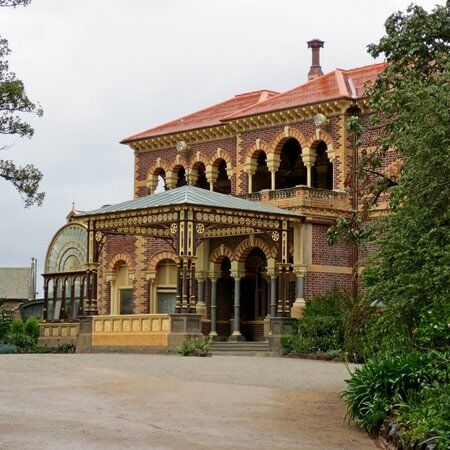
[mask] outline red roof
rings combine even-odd
[[[364,87],[366,82],[375,80],[380,72],[384,69],[386,63],[381,63],[348,70],[338,69],[308,82],[284,93],[282,93],[256,105],[253,105],[224,117],[224,120],[228,120],[243,117],[269,112],[298,107],[316,103],[346,98],[351,99],[360,98],[364,96]]]
[[[341,99],[354,99],[363,97],[366,82],[375,80],[378,75],[385,67],[386,63],[380,63],[348,70],[338,69],[310,81],[284,93],[278,93],[274,91],[262,90],[241,94],[218,104],[131,136],[121,141],[121,143],[127,143],[153,137],[203,128],[219,125],[228,120],[291,108],[299,107],[322,102]]]
[[[158,126],[137,134],[131,136],[122,140],[121,143],[127,143],[152,137],[180,132],[213,126],[221,124],[221,119],[240,110],[254,105],[278,94],[278,92],[266,90],[261,90],[240,94],[232,98],[220,103]]]

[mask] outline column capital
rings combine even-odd
[[[149,272],[145,272],[145,279],[151,283],[153,283],[155,281],[156,277],[156,271],[147,271]]]
[[[294,265],[293,267],[294,273],[295,273],[297,277],[303,277],[305,276],[307,272],[307,268],[306,265]]]
[[[245,273],[244,273],[240,271],[231,270],[231,277],[234,278],[235,282],[237,280],[239,280],[245,276]]]

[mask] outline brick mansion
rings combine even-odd
[[[306,83],[282,93],[266,90],[243,93],[199,111],[123,139],[134,155],[134,199],[88,211],[72,211],[49,245],[44,275],[45,291],[44,321],[41,328],[42,341],[76,339],[83,335],[88,349],[166,347],[190,336],[210,336],[213,340],[263,341],[273,334],[280,333],[284,319],[301,315],[306,301],[333,288],[351,290],[357,253],[349,244],[327,245],[327,230],[339,217],[349,217],[357,206],[356,193],[345,181],[355,170],[356,148],[345,124],[349,115],[358,114],[366,124],[370,118],[365,91],[366,82],[374,81],[385,66],[381,63],[347,70],[339,69],[323,74],[320,63],[320,50],[325,43],[317,39],[307,42],[312,52],[312,62]],[[364,148],[374,146],[373,133],[367,131],[361,137]]]

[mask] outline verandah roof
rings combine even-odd
[[[87,216],[142,209],[181,205],[188,205],[230,209],[258,213],[275,214],[285,216],[290,216],[300,218],[304,217],[303,215],[287,210],[243,199],[230,195],[215,192],[188,185],[180,187],[112,205],[107,205],[98,209],[77,213],[78,216]]]

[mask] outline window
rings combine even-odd
[[[177,286],[177,268],[175,263],[172,260],[166,259],[159,262],[157,268],[156,282],[157,306],[157,312],[161,314],[164,313],[173,313],[175,309]]]
[[[133,289],[132,289],[126,288],[128,289],[120,289],[119,291],[120,305],[120,314],[133,314],[134,312],[133,295]]]

